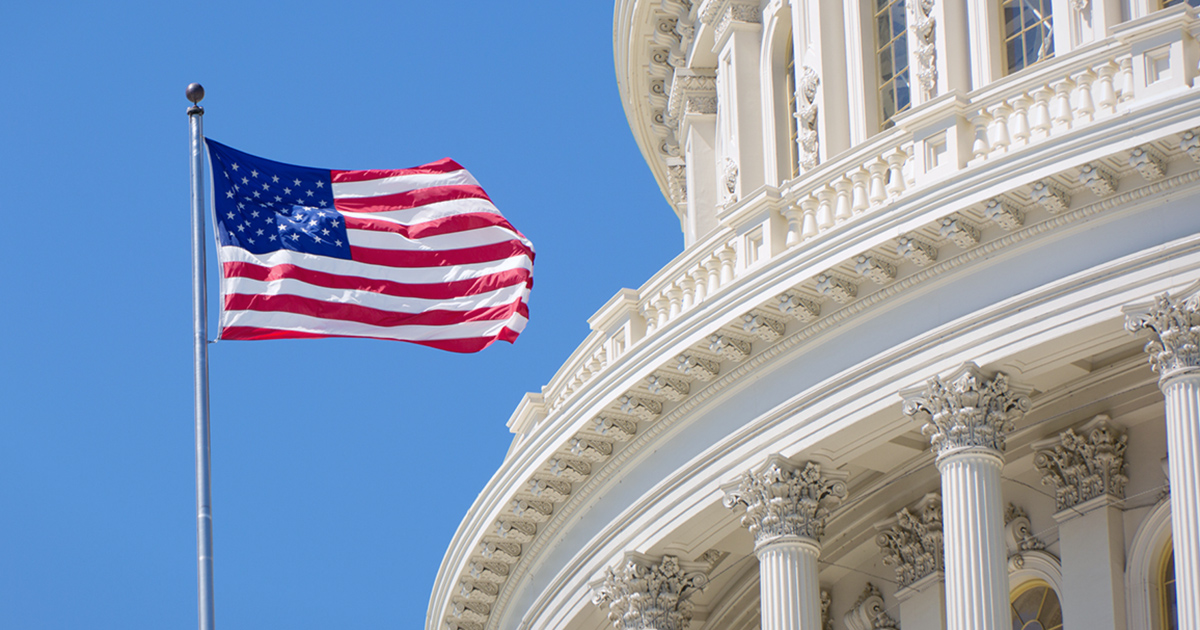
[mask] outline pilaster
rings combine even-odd
[[[913,506],[901,510],[893,517],[874,525],[879,532],[875,542],[881,547],[884,564],[894,567],[898,589],[895,595],[900,604],[900,621],[903,626],[933,630],[944,630],[946,608],[944,578],[944,556],[941,497],[936,493],[929,493]]]
[[[1128,439],[1121,426],[1102,414],[1076,430],[1069,429],[1052,438],[1034,443],[1035,465],[1043,474],[1042,482],[1055,490],[1063,580],[1060,594],[1064,622],[1073,627],[1084,627],[1099,630],[1125,630],[1126,624],[1124,571],[1125,566],[1123,517],[1120,504],[1127,481],[1124,456]]]
[[[844,14],[841,3],[818,0],[790,0],[792,11],[795,64],[799,137],[799,152],[802,172],[810,170],[819,163],[849,148],[850,140],[849,106]]]
[[[683,140],[682,157],[684,162],[685,192],[687,212],[685,223],[685,237],[688,244],[695,242],[717,226],[716,216],[719,197],[718,193],[716,117],[718,107],[715,74],[711,71],[703,72],[684,69],[676,69],[671,82],[666,116],[678,125],[678,136]]]

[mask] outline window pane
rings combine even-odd
[[[895,66],[897,74],[903,73],[908,65],[908,61],[907,42],[905,37],[900,37],[893,43],[895,54]]]
[[[1022,45],[1022,38],[1018,36],[1008,42],[1007,47],[1009,72],[1014,72],[1025,67]]]
[[[911,103],[910,96],[910,90],[908,78],[908,74],[904,73],[897,76],[895,83],[896,99],[897,104],[896,111],[904,111]]]
[[[895,100],[894,85],[888,83],[881,91],[880,96],[884,119],[887,120],[893,117],[896,113]]]
[[[891,50],[885,49],[879,54],[880,72],[881,82],[886,82],[892,79],[893,73]]]
[[[877,46],[881,47],[886,45],[891,40],[890,29],[890,24],[887,13],[885,12],[877,18],[878,35],[877,36]]]
[[[892,5],[891,10],[892,32],[894,36],[899,35],[903,33],[906,25],[905,4],[902,0]]]
[[[1005,6],[1004,12],[1005,26],[1005,37],[1009,38],[1018,33],[1021,29],[1020,12],[1018,6]]]

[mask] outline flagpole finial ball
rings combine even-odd
[[[186,95],[189,101],[197,105],[205,96],[205,91],[202,85],[198,83],[190,83],[186,89]]]

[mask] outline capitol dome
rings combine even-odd
[[[684,234],[681,253],[638,288],[619,291],[589,320],[591,331],[541,392],[527,394],[508,422],[515,437],[504,461],[466,515],[441,565],[427,616],[426,630],[878,630],[1169,630],[1200,630],[1200,74],[1200,17],[1189,3],[1148,0],[616,0],[614,23],[615,74],[630,128]]]

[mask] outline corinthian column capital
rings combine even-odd
[[[928,419],[922,430],[930,439],[940,458],[954,452],[966,449],[984,449],[1002,453],[1006,446],[1006,434],[1011,431],[1015,420],[1023,416],[1030,406],[1027,390],[1013,385],[1002,372],[989,380],[975,364],[969,362],[945,379],[934,377],[923,386],[915,387],[900,393],[904,399],[903,412],[911,417],[924,416]]]
[[[607,568],[603,580],[592,585],[594,605],[608,610],[608,618],[616,630],[684,630],[692,618],[692,605],[689,599],[707,584],[708,578],[699,563],[686,563],[673,556],[664,556],[659,560],[639,554],[627,553],[616,568]]]
[[[740,478],[721,487],[725,494],[724,503],[727,507],[745,512],[741,522],[753,534],[758,548],[781,539],[807,539],[819,544],[830,512],[846,495],[846,473],[810,461],[802,467],[797,467],[782,456],[772,455],[760,469],[744,473]]]
[[[935,493],[926,494],[914,507],[902,509],[891,518],[875,525],[880,532],[876,537],[876,542],[882,551],[884,564],[894,566],[898,586],[904,588],[931,574],[944,571],[944,562],[941,495]]]
[[[1042,473],[1042,484],[1055,488],[1057,508],[1060,512],[1101,496],[1110,496],[1117,499],[1124,498],[1125,485],[1128,479],[1125,473],[1125,453],[1128,439],[1121,428],[1106,415],[1100,415],[1076,431],[1069,429],[1052,438],[1034,443],[1035,456],[1034,464]]]
[[[1147,305],[1133,305],[1123,309],[1126,315],[1126,329],[1135,334],[1147,329],[1151,333],[1150,340],[1145,347],[1151,366],[1159,374],[1161,382],[1171,376],[1196,370],[1200,364],[1200,296],[1195,295],[1187,299],[1173,298],[1166,292]]]

